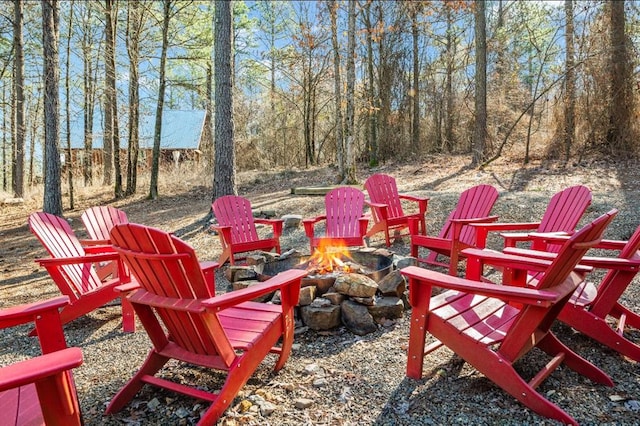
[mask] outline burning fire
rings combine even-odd
[[[327,274],[333,272],[351,272],[352,268],[347,262],[342,260],[346,258],[351,260],[351,256],[347,246],[342,241],[321,240],[319,245],[314,251],[308,263],[308,270],[311,270],[318,274]]]

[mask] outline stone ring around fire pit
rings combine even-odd
[[[394,253],[385,249],[361,248],[341,251],[336,261],[341,267],[328,271],[318,266],[312,256],[307,256],[293,250],[279,256],[272,253],[262,252],[247,257],[247,266],[229,266],[225,273],[225,278],[231,283],[234,290],[254,285],[288,269],[304,269],[310,272],[302,281],[300,299],[296,313],[296,319],[312,330],[329,330],[343,325],[355,334],[362,335],[376,331],[379,325],[388,326],[403,315],[404,310],[409,308],[406,293],[406,283],[404,278],[394,266]],[[261,302],[279,303],[279,293],[262,297]]]

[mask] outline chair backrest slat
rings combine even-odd
[[[223,226],[229,226],[231,229],[231,238],[233,243],[253,242],[259,239],[256,228],[250,201],[243,197],[231,195],[227,195],[217,198],[212,204],[214,213],[219,224]]]
[[[483,184],[472,187],[462,192],[455,208],[448,216],[438,236],[441,238],[452,239],[452,230],[451,221],[457,219],[461,219],[480,218],[489,216],[492,209],[499,195],[497,189],[490,185]],[[464,243],[472,246],[475,242],[475,230],[469,226],[463,226],[459,240]]]
[[[399,195],[395,178],[389,175],[383,174],[373,174],[366,180],[364,185],[369,195],[370,200],[374,203],[387,205],[388,209],[389,218],[401,217],[405,215],[402,206]]]
[[[90,238],[96,240],[108,240],[111,228],[117,224],[129,223],[126,213],[119,209],[109,206],[95,206],[84,211],[81,216],[81,220],[83,223]]]
[[[606,228],[617,214],[617,210],[611,210],[576,232],[569,240],[562,245],[556,257],[537,284],[538,289],[557,292],[560,299],[551,309],[528,305],[523,307],[499,349],[508,359],[515,360],[522,349],[529,345],[536,344],[530,339],[536,330],[546,333],[559,313],[581,281],[581,277],[573,272],[575,267],[590,248],[595,246],[599,243]]]
[[[364,205],[364,196],[363,192],[355,188],[349,187],[338,187],[327,193],[325,197],[326,221],[326,237],[351,237],[358,236],[360,231],[360,225],[358,219],[362,217]]]
[[[57,216],[43,212],[35,212],[29,216],[29,226],[31,230],[45,248],[52,258],[69,258],[85,256],[85,251],[66,220]],[[81,263],[79,264],[64,265],[61,267],[62,275],[70,289],[78,296],[94,289],[99,288],[102,284],[92,263]],[[62,287],[63,293],[68,294]],[[56,283],[59,287],[62,283]]]
[[[214,290],[208,287],[194,251],[189,245],[164,231],[135,224],[115,225],[110,234],[111,241],[145,292],[154,295],[157,300],[172,301],[172,300],[191,301],[195,307],[200,301],[214,296]],[[210,334],[211,325],[207,322],[216,322],[218,318],[214,315],[207,316],[200,313],[193,313],[163,307],[154,309],[175,343],[191,352],[206,355],[215,355],[222,348],[229,351],[230,345],[225,336]]]

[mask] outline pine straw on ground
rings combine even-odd
[[[362,337],[341,329],[320,333],[310,331],[297,335],[294,350],[285,368],[276,375],[271,372],[274,359],[270,356],[252,377],[220,422],[224,424],[317,424],[328,425],[355,424],[554,424],[525,408],[444,347],[426,356],[423,380],[405,378],[408,321],[408,316],[391,326]],[[431,197],[427,218],[430,233],[438,230],[462,190],[479,183],[495,184],[501,194],[493,211],[504,221],[534,221],[540,218],[551,195],[572,184],[587,184],[595,195],[582,224],[615,207],[621,211],[607,232],[607,238],[627,239],[639,223],[638,165],[580,164],[565,168],[549,168],[503,163],[492,165],[481,171],[466,167],[467,158],[433,157],[419,164],[389,164],[359,173],[361,182],[374,171],[395,175],[402,192]],[[124,410],[113,416],[103,416],[106,404],[142,362],[151,344],[141,327],[134,334],[122,334],[118,306],[107,306],[65,326],[68,344],[81,347],[86,361],[74,373],[86,424],[195,424],[206,403],[146,386]],[[640,371],[637,364],[558,324],[553,330],[572,348],[610,374],[616,385],[612,388],[594,384],[565,367],[555,371],[541,386],[539,391],[583,424],[640,424]],[[185,170],[160,188],[161,198],[152,202],[140,196],[114,201],[106,188],[78,190],[76,209],[64,212],[75,230],[83,235],[79,217],[83,209],[93,205],[110,204],[126,210],[130,220],[171,231],[194,246],[201,260],[215,260],[220,252],[219,241],[207,231],[206,221],[212,190],[198,178],[188,176]],[[41,207],[38,199],[27,199],[24,205],[1,206],[0,308],[59,295],[57,288],[33,260],[46,254],[26,226],[27,215]],[[329,168],[314,168],[306,170],[239,173],[239,193],[251,199],[254,208],[310,217],[323,212],[323,197],[290,195],[290,187],[334,184],[335,172]],[[27,327],[1,331],[0,366],[38,354],[37,341],[26,336]],[[217,389],[221,383],[220,376],[197,368],[181,368],[172,362],[163,374],[184,382],[193,382],[205,389]],[[275,405],[273,413],[264,416],[255,408],[241,414],[239,402],[258,395]],[[309,247],[302,229],[288,230],[282,238],[282,250],[293,248],[306,252]],[[535,350],[517,364],[524,377],[531,377],[548,359]],[[636,281],[624,295],[626,305],[640,312],[638,285]],[[297,397],[314,400],[310,408],[298,409],[293,405]],[[391,247],[399,255],[409,254],[407,239]],[[371,239],[371,246],[383,247],[381,234]],[[224,281],[218,273],[219,291],[225,290]],[[630,334],[640,342],[640,332]]]

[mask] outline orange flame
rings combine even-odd
[[[319,246],[317,247],[309,260],[309,264],[308,269],[314,271],[319,274],[327,274],[335,271],[346,272],[350,272],[350,267],[342,260],[346,258],[351,259],[350,253],[346,244],[341,241],[321,240]]]

